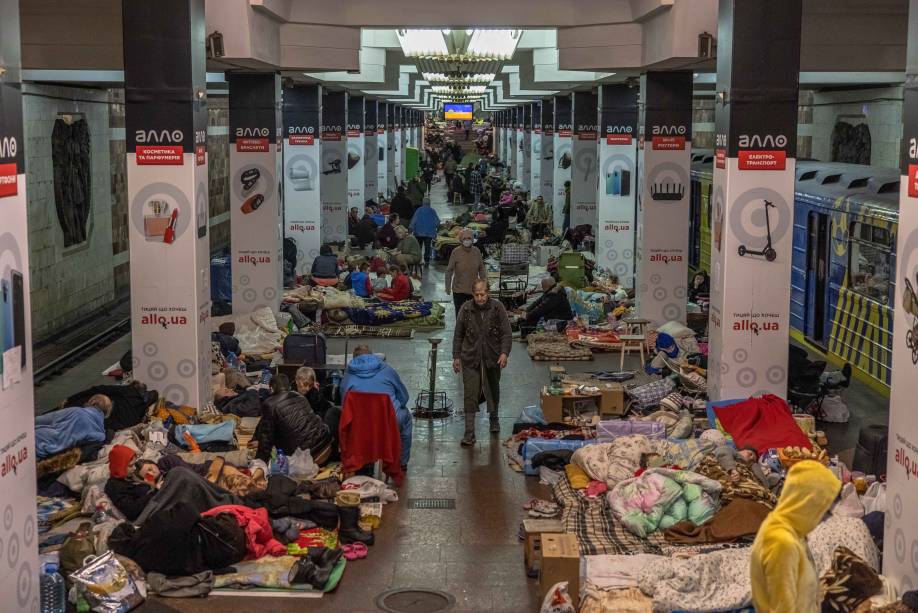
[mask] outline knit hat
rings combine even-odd
[[[235,335],[235,322],[225,322],[220,325],[218,329],[220,333],[226,335],[231,336]]]
[[[114,478],[123,479],[127,477],[128,467],[136,455],[135,451],[129,447],[124,445],[114,445],[109,454],[109,460],[110,476]]]
[[[717,448],[726,444],[726,439],[722,432],[716,429],[707,429],[700,434],[699,439],[704,442],[712,442]]]

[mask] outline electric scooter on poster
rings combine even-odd
[[[764,256],[767,261],[774,261],[776,258],[776,251],[772,245],[772,240],[770,224],[769,208],[775,208],[774,204],[767,200],[763,200],[765,206],[766,228],[767,237],[766,240],[766,246],[761,250],[752,250],[743,245],[738,246],[738,252],[739,256],[753,255],[760,256]]]

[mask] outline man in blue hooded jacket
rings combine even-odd
[[[437,237],[440,221],[438,214],[430,205],[430,198],[423,198],[421,207],[416,210],[411,220],[409,229],[413,233],[420,243],[424,250],[424,264],[429,266],[433,253],[432,240]]]
[[[402,442],[401,463],[403,467],[407,466],[410,456],[413,428],[412,416],[408,406],[409,396],[408,391],[397,372],[387,364],[366,345],[358,345],[353,352],[353,357],[347,366],[346,372],[340,384],[340,393],[343,405],[347,392],[351,390],[362,392],[388,394],[394,406]]]

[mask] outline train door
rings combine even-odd
[[[828,272],[828,238],[829,216],[823,213],[811,212],[808,219],[807,288],[807,294],[806,298],[807,310],[806,334],[811,341],[821,346],[825,343],[826,288]]]

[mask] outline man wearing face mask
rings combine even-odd
[[[463,304],[472,298],[474,284],[479,280],[487,282],[487,277],[481,253],[477,247],[473,246],[472,233],[468,230],[464,230],[459,234],[460,246],[453,249],[449,259],[445,280],[447,294],[452,293],[457,316],[459,311]]]
[[[512,334],[508,316],[503,305],[490,297],[487,281],[479,280],[473,284],[473,300],[465,303],[458,311],[453,343],[453,368],[456,373],[462,372],[465,416],[465,432],[461,442],[461,446],[470,446],[475,444],[475,420],[482,398],[486,401],[490,420],[490,431],[496,435],[500,429],[498,414],[501,370],[506,367],[512,343]]]

